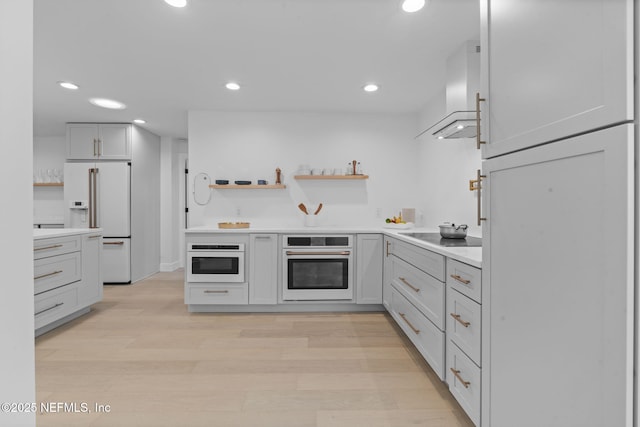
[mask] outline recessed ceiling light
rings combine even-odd
[[[378,84],[370,83],[368,84],[366,84],[363,88],[364,91],[369,92],[376,92],[379,88]]]
[[[240,85],[238,83],[232,82],[230,82],[225,85],[225,86],[227,89],[235,91],[240,89]]]
[[[139,124],[144,124],[147,122],[143,119],[134,119],[133,122]]]
[[[75,90],[79,89],[79,86],[71,82],[65,81],[59,81],[58,83],[61,87],[72,90]]]
[[[102,98],[92,98],[88,101],[94,105],[104,108],[111,109],[125,109],[126,105],[118,101]]]
[[[166,3],[174,7],[185,7],[187,3],[187,0],[165,0]]]
[[[425,4],[425,0],[404,0],[402,5],[402,9],[406,12],[411,13],[416,12],[423,8]]]

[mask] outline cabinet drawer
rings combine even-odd
[[[447,285],[457,290],[477,302],[481,304],[481,269],[468,265],[449,258],[447,260]]]
[[[402,260],[396,257],[392,257],[392,263],[393,285],[441,330],[445,329],[444,311],[445,307],[445,288],[444,284],[421,270]]]
[[[80,236],[71,236],[67,237],[34,240],[34,260],[52,256],[64,254],[81,250],[81,241]]]
[[[210,304],[237,305],[248,304],[248,288],[245,282],[240,284],[225,284],[187,285],[185,300],[185,304]]]
[[[81,252],[72,252],[72,253],[50,257],[34,260],[34,292],[36,295],[49,290],[77,281],[81,279]]]
[[[444,356],[445,338],[444,333],[434,325],[400,293],[393,287],[391,289],[392,294],[391,297],[392,315],[398,324],[415,346],[432,368],[441,380],[444,380],[444,369],[445,361]]]
[[[479,366],[481,366],[481,307],[479,304],[455,290],[449,287],[447,290],[447,323],[446,327],[447,339],[451,340],[457,344],[459,348]]]
[[[76,311],[78,301],[76,285],[68,285],[66,286],[36,295],[34,299],[35,329],[40,328],[52,322],[70,314]]]
[[[467,414],[476,426],[479,425],[480,419],[481,389],[481,371],[451,340],[447,340],[447,358],[446,381],[450,391]]]
[[[395,239],[390,239],[389,244],[388,253],[402,259],[443,282],[445,281],[445,257],[441,255]]]

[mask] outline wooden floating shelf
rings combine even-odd
[[[60,187],[64,186],[64,183],[34,183],[33,186],[36,187]]]
[[[370,177],[367,175],[296,175],[293,179],[300,180],[360,180],[367,179]]]
[[[261,185],[255,184],[247,185],[229,184],[223,185],[217,184],[213,184],[208,186],[211,188],[218,189],[285,189],[287,185],[281,184],[273,184]]]

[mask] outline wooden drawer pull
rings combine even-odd
[[[461,370],[455,370],[454,368],[450,368],[451,371],[454,375],[461,383],[465,388],[469,388],[470,384],[472,384],[468,381],[465,381],[460,375]]]
[[[44,247],[34,248],[34,251],[37,251],[49,249],[53,249],[58,248],[64,246],[61,244],[55,244],[57,245],[46,246]]]
[[[205,290],[204,293],[217,294],[225,294],[229,293],[229,290]]]
[[[413,331],[414,333],[419,334],[420,332],[420,330],[415,328],[406,318],[406,315],[403,313],[399,313],[399,314],[401,317]]]
[[[460,276],[455,274],[451,274],[450,277],[451,277],[457,281],[464,284],[468,284],[472,281],[464,279]]]
[[[460,315],[459,314],[451,313],[450,314],[452,317],[466,328],[470,326],[471,323],[467,321],[464,321],[462,320]]]
[[[61,270],[57,271],[56,271],[49,273],[34,277],[34,280],[36,280],[47,277],[55,275],[64,272]]]
[[[401,281],[407,286],[417,293],[418,292],[420,292],[420,289],[415,287],[408,282],[404,277],[399,277],[400,282]]]

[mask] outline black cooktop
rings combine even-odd
[[[482,239],[480,238],[469,236],[463,239],[442,238],[440,233],[404,233],[399,233],[399,234],[414,238],[445,247],[482,247]]]

